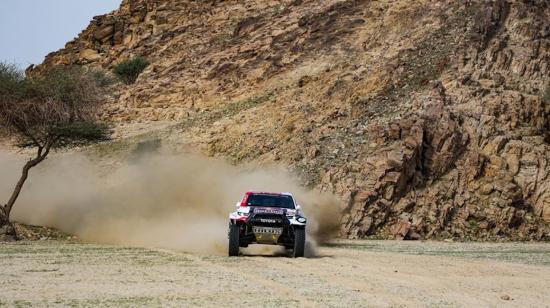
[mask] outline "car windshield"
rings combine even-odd
[[[248,196],[247,202],[247,206],[275,207],[282,208],[293,209],[295,208],[293,200],[291,196],[285,195],[280,195],[258,194],[252,194]]]

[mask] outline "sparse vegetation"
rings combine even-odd
[[[126,84],[131,84],[135,83],[137,79],[146,67],[150,64],[149,61],[142,57],[134,57],[134,58],[124,61],[113,67],[113,72],[120,80]]]
[[[451,242],[429,241],[415,242],[417,241],[387,241],[366,240],[362,241],[346,241],[329,244],[327,246],[340,248],[364,250],[371,252],[375,252],[394,253],[416,255],[441,256],[494,260],[515,263],[550,266],[550,247],[545,243],[521,243],[517,242],[497,243],[469,242]]]
[[[108,79],[101,72],[88,70],[81,67],[55,67],[34,78],[28,78],[14,65],[0,62],[0,128],[14,139],[17,146],[37,149],[36,154],[23,167],[22,173],[7,204],[0,206],[0,236],[15,236],[15,229],[10,223],[10,214],[31,169],[46,159],[51,149],[108,139],[109,129],[107,125],[97,122],[95,117],[107,93]]]
[[[246,99],[227,104],[221,109],[209,112],[200,113],[194,117],[192,117],[181,123],[177,126],[181,129],[192,127],[198,124],[202,124],[206,123],[210,124],[223,118],[228,118],[233,116],[245,110],[251,109],[264,103],[272,99],[274,95],[273,92],[268,92],[261,95],[255,96],[250,97]]]

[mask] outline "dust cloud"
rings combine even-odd
[[[309,254],[313,253],[317,241],[327,240],[339,227],[341,202],[331,194],[324,194],[301,187],[295,179],[283,170],[273,167],[236,167],[222,160],[190,154],[172,155],[151,153],[110,167],[100,166],[83,154],[69,154],[53,156],[32,171],[13,212],[13,219],[24,223],[54,227],[77,236],[86,241],[109,244],[144,246],[172,249],[189,252],[224,255],[226,253],[228,216],[246,190],[274,191],[288,191],[294,194],[308,218]],[[19,175],[23,159],[10,155],[0,155],[0,197],[7,199]]]

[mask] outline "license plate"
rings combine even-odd
[[[253,229],[254,233],[258,234],[266,234],[281,235],[282,233],[282,228],[263,227],[253,227]]]

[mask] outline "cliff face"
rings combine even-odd
[[[163,121],[176,124],[166,139],[170,143],[200,148],[206,154],[230,157],[234,162],[251,161],[279,162],[299,173],[307,184],[338,193],[347,203],[341,231],[347,237],[382,236],[404,238],[427,238],[436,237],[538,239],[550,239],[550,103],[542,98],[550,76],[550,4],[546,1],[367,1],[363,0],[291,1],[197,1],[125,0],[118,11],[95,18],[87,29],[64,49],[49,55],[43,65],[29,69],[29,74],[55,64],[80,64],[107,68],[136,54],[147,57],[152,63],[133,86],[125,86],[103,116],[118,123]]]

